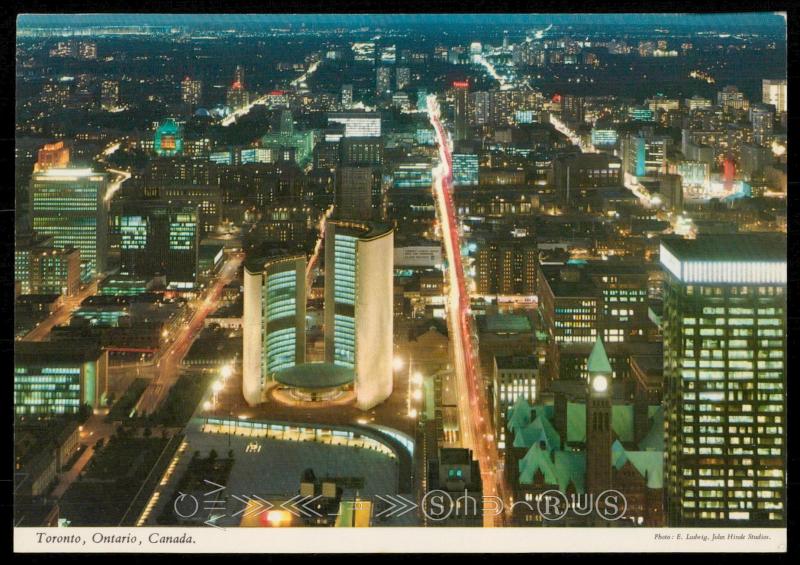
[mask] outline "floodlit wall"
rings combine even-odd
[[[248,404],[252,405],[259,404],[262,400],[261,367],[262,347],[262,275],[261,271],[253,273],[245,267],[244,272],[243,338],[243,395]]]
[[[356,299],[355,309],[356,327],[356,377],[355,384],[358,409],[367,410],[381,403],[391,395],[393,387],[393,371],[392,367],[393,349],[393,232],[389,231],[386,235],[370,240],[359,240],[357,246]]]

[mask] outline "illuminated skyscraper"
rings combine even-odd
[[[65,249],[45,248],[33,249],[30,255],[30,291],[34,294],[60,294],[66,296],[73,296],[80,290],[80,254],[79,250],[69,247]]]
[[[120,220],[120,269],[123,274],[131,275],[148,280],[158,274],[165,276],[168,284],[171,288],[188,289],[193,288],[197,279],[199,243],[199,216],[198,205],[184,205],[142,201],[144,202],[125,202]]]
[[[538,250],[535,238],[529,236],[524,238],[516,238],[511,240],[491,239],[480,242],[475,258],[476,278],[477,290],[479,294],[490,295],[534,295],[537,276],[536,271],[538,256]]]
[[[387,66],[379,66],[376,70],[376,94],[380,97],[387,95],[391,92],[391,68]]]
[[[363,410],[370,409],[387,399],[393,391],[393,267],[394,233],[391,227],[375,223],[340,220],[333,220],[326,223],[325,244],[325,306],[324,310],[325,342],[325,362],[355,370],[356,405]]]
[[[453,153],[452,157],[453,165],[453,186],[477,186],[479,179],[479,169],[478,154]]]
[[[579,96],[568,94],[564,94],[561,99],[562,105],[562,120],[566,123],[575,126],[581,124],[584,120],[584,98]]]
[[[101,84],[101,95],[100,100],[102,109],[108,111],[116,109],[119,103],[119,82],[110,80],[104,80]]]
[[[466,140],[468,136],[468,95],[469,83],[466,81],[457,81],[453,83],[454,91],[454,141],[459,141]]]
[[[240,88],[245,89],[245,73],[244,69],[242,65],[236,65],[234,73],[234,85],[238,85]]]
[[[226,96],[226,105],[234,111],[248,105],[250,101],[249,92],[246,90],[242,81],[236,80],[227,91]]]
[[[344,137],[381,137],[381,115],[377,112],[330,112],[328,115],[328,124],[343,124],[345,127]]]
[[[702,235],[693,240],[666,239],[661,243],[660,260],[666,272],[663,319],[666,457],[664,472],[669,526],[707,526],[739,524],[750,527],[785,525],[786,404],[786,336],[787,236],[776,234],[743,234],[722,236]]]
[[[64,168],[51,168],[41,172],[36,172],[32,175],[30,194],[30,207],[33,230],[40,235],[53,237],[53,247],[62,248],[72,246],[80,251],[82,281],[86,280],[104,271],[107,248],[107,233],[108,229],[106,193],[107,187],[107,173],[94,172],[90,169]]]
[[[353,102],[353,84],[344,84],[341,89],[341,104],[345,109],[349,109]]]
[[[410,79],[411,75],[409,67],[397,67],[396,72],[396,89],[399,91],[404,90],[410,83]]]
[[[181,95],[182,101],[191,106],[195,106],[200,103],[202,94],[202,82],[199,80],[194,80],[187,76],[183,80],[181,83]]]
[[[787,111],[788,98],[787,97],[787,79],[762,79],[762,103],[773,105],[778,113]]]
[[[754,143],[761,146],[768,146],[772,143],[773,134],[774,110],[769,106],[762,104],[755,104],[750,109],[750,120],[752,124],[753,140]]]
[[[717,105],[721,106],[726,112],[733,111],[745,111],[749,109],[749,100],[745,97],[744,93],[740,92],[736,86],[730,85],[725,87],[717,93]]]
[[[306,256],[277,253],[269,257],[249,260],[244,269],[243,356],[243,395],[248,404],[255,405],[264,401],[266,392],[273,379],[274,372],[304,363],[305,359],[306,267]]]

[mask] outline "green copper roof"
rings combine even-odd
[[[556,477],[555,466],[550,457],[549,450],[541,448],[538,444],[534,444],[528,451],[524,457],[518,461],[520,475],[519,476],[520,484],[532,484],[537,471],[542,471],[545,484],[556,484]]]
[[[586,458],[584,452],[577,452],[557,451],[555,454],[555,466],[558,479],[559,490],[563,492],[567,490],[570,483],[574,484],[576,493],[581,494],[585,491],[585,480]]]
[[[561,446],[561,438],[544,413],[537,412],[537,416],[535,420],[526,426],[518,429],[516,431],[513,443],[514,447],[528,447],[539,444],[541,442],[545,442],[548,451],[558,450]]]
[[[514,435],[513,446],[529,448],[535,443],[544,440],[551,449],[560,449],[564,443],[572,444],[585,442],[586,434],[586,407],[584,403],[567,402],[567,437],[565,442],[553,425],[553,406],[549,404],[537,404],[532,406],[521,396],[509,410],[508,417],[508,428]],[[630,404],[612,405],[612,428],[615,439],[628,444],[634,442],[634,407]],[[647,411],[651,416],[651,428],[638,444],[638,448],[643,451],[663,451],[663,409],[659,406],[650,406]]]
[[[536,405],[532,407],[523,399],[517,401],[510,410],[509,429],[515,433],[513,447],[529,448],[525,456],[518,461],[521,484],[531,484],[540,472],[545,484],[554,486],[565,493],[572,483],[577,494],[585,491],[585,451],[562,451],[561,438],[552,425],[552,405]],[[626,450],[623,444],[633,443],[633,405],[617,405],[612,407],[612,428],[615,434],[615,440],[611,447],[611,463],[617,471],[629,462],[645,480],[648,488],[663,488],[663,409],[658,406],[649,407],[648,412],[652,419],[651,429],[638,445],[639,450]],[[578,443],[585,442],[586,410],[584,404],[567,403],[568,442]],[[530,418],[534,410],[533,420],[523,425],[525,418]]]
[[[645,451],[663,451],[665,447],[664,442],[664,433],[663,428],[664,416],[662,408],[659,405],[652,415],[652,425],[649,431],[640,441],[638,445],[639,449]]]
[[[585,454],[581,452],[574,452],[556,451],[552,459],[549,450],[543,448],[537,443],[531,447],[523,458],[518,462],[520,474],[519,479],[521,484],[532,484],[538,473],[542,474],[543,482],[547,485],[557,486],[560,491],[566,492],[572,483],[576,492],[580,494],[585,491]]]
[[[663,468],[664,464],[663,457],[663,452],[655,451],[624,451],[624,460],[619,464],[613,465],[618,469],[622,467],[626,462],[630,462],[633,466],[646,480],[646,487],[655,489],[663,488]]]
[[[625,455],[625,450],[623,446],[619,440],[615,440],[612,446],[612,456],[611,460],[614,467],[618,469],[624,464],[626,460]]]
[[[531,420],[531,406],[525,398],[524,396],[520,396],[509,410],[507,422],[508,429],[513,432],[517,429],[521,429],[530,424]]]
[[[602,342],[598,336],[588,359],[587,368],[589,373],[599,373],[610,374],[612,373],[612,369]]]

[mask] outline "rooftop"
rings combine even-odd
[[[498,369],[528,369],[535,370],[538,366],[538,358],[533,355],[502,355],[494,358]]]
[[[343,386],[354,381],[354,373],[353,369],[336,365],[331,363],[304,363],[280,370],[274,373],[274,379],[285,385],[306,389],[313,388],[322,389]]]
[[[103,351],[97,342],[89,341],[83,342],[79,348],[72,342],[20,342],[15,343],[15,362],[28,363],[64,362],[83,363],[89,361],[94,361],[101,357]]]
[[[532,331],[532,326],[530,320],[526,316],[510,314],[485,315],[485,330],[492,333],[520,333]]]
[[[695,239],[664,238],[661,244],[678,259],[684,261],[706,261],[721,260],[746,262],[751,261],[763,262],[770,261],[787,261],[787,238],[786,234],[760,233],[744,233],[746,234],[700,235]]]

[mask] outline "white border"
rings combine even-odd
[[[14,551],[26,553],[106,553],[110,552],[133,553],[415,553],[432,552],[472,553],[613,552],[787,552],[787,529],[707,528],[468,528],[446,527],[422,528],[235,528],[221,529],[210,527],[192,528],[170,527],[112,528],[71,527],[67,528],[14,528]],[[192,543],[151,543],[151,536],[167,535],[178,537],[184,534],[192,537]],[[136,540],[125,543],[93,542],[93,537],[114,535]],[[78,536],[81,541],[45,543],[44,536]],[[729,539],[728,535],[743,536],[744,539]],[[724,539],[712,540],[714,533]]]

